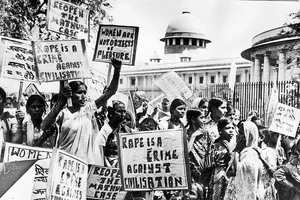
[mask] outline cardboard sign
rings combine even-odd
[[[46,199],[59,199],[78,200],[82,200],[86,199],[88,166],[87,163],[83,160],[73,155],[58,149],[54,149],[53,152],[53,156],[51,160],[49,178],[47,184]]]
[[[91,199],[109,199],[113,200],[118,199],[124,199],[126,193],[121,191],[122,186],[121,182],[120,173],[118,168],[114,168],[102,167],[94,165],[91,165],[89,172],[87,184],[88,189],[87,190],[87,197]]]
[[[3,51],[3,55],[1,64],[2,72],[2,76],[6,78],[21,80],[26,81],[31,81],[35,82],[38,80],[37,75],[37,70],[36,66],[34,62],[33,54],[33,50],[30,42],[22,40],[20,40],[9,38],[3,38],[5,37],[1,38],[1,46],[3,45],[4,50]]]
[[[3,161],[6,162],[20,161],[27,160],[32,160],[47,159],[51,158],[52,154],[52,149],[48,149],[36,147],[33,147],[25,145],[16,144],[12,143],[7,143],[6,141],[5,146],[4,157]]]
[[[105,74],[100,72],[93,69],[90,69],[91,78],[90,79],[86,79],[86,84],[88,88],[88,94],[91,99],[95,100],[99,98],[103,93],[103,90],[106,85],[106,76]]]
[[[86,50],[84,40],[60,40],[56,41],[33,41],[34,56],[36,64],[38,68],[38,76],[40,82],[51,82],[55,81],[77,79],[86,78],[90,77],[90,76],[86,54]]]
[[[115,58],[122,61],[122,64],[127,65],[134,65],[135,61],[139,27],[127,26],[107,25],[101,24],[99,28],[95,50],[94,54],[93,61],[102,62],[106,62],[110,63],[112,58]]]
[[[36,84],[30,83],[25,90],[25,95],[26,93],[29,97],[30,96],[34,94],[41,95],[40,91],[39,91],[35,85]]]
[[[87,39],[88,31],[88,24],[89,12],[81,7],[65,1],[59,0],[50,0],[48,1],[47,24],[47,30],[55,32],[72,38],[79,39]]]
[[[277,103],[276,109],[270,126],[269,129],[272,131],[286,135],[291,137],[295,137],[299,123],[300,119],[300,110],[290,106],[281,103]]]
[[[45,199],[46,195],[46,185],[48,180],[50,161],[50,159],[45,159],[41,160],[38,160],[34,165],[35,174],[34,175],[34,182],[32,192],[32,200]]]
[[[185,100],[185,101],[191,97],[192,96],[192,92],[191,91],[186,84],[176,72],[172,71],[171,71],[167,73],[158,78],[155,82],[155,86],[156,85],[171,99],[179,98]]]
[[[119,160],[121,168],[122,182],[125,191],[169,190],[186,190],[191,188],[191,179],[189,169],[189,163],[188,158],[186,136],[181,129],[171,129],[173,130],[151,131],[131,133],[121,133],[118,135],[119,149]]]

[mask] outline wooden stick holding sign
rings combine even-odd
[[[20,106],[22,98],[23,85],[23,81],[20,81],[19,90],[18,99],[17,110],[19,110],[21,105]]]
[[[68,97],[67,100],[67,106],[69,107],[73,107],[72,102],[72,101],[71,97]],[[68,81],[66,79],[64,82],[63,80],[64,86],[64,87],[68,87],[69,85]]]
[[[110,62],[108,68],[107,81],[107,87],[108,87],[110,83],[111,75],[112,64]]]

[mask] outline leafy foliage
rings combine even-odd
[[[47,40],[60,39],[62,36],[58,34],[50,32],[46,30],[46,20],[47,6],[48,0],[0,0],[0,35],[20,39],[29,40],[40,39]],[[90,19],[91,31],[95,33],[97,32],[98,26],[102,21],[105,18],[112,22],[112,17],[108,14],[107,9],[112,8],[110,4],[107,0],[68,0],[68,1],[90,11]]]

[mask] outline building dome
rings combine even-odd
[[[197,18],[192,15],[188,11],[184,11],[179,17],[170,22],[170,23],[167,28],[165,35],[165,37],[161,39],[161,41],[165,41],[165,39],[170,38],[191,38],[202,39],[206,41],[206,43],[207,43],[211,42],[206,35],[206,32],[204,27],[201,21]]]

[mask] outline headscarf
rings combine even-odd
[[[199,105],[200,103],[203,98],[201,97],[197,97],[199,98],[195,98],[192,103],[192,106],[190,107],[195,108],[199,108]]]
[[[259,135],[257,126],[252,122],[251,121],[247,121],[243,123],[245,137],[246,139],[246,147],[251,147],[258,146],[258,139]]]
[[[130,123],[126,125],[128,125],[131,129],[134,129],[136,125],[135,118],[135,117],[131,111],[127,110],[126,111],[126,115],[129,115],[130,119]]]
[[[108,106],[108,113],[112,113],[111,114],[122,104],[125,106],[126,105],[122,102],[118,100],[113,100],[112,102],[112,106]]]

